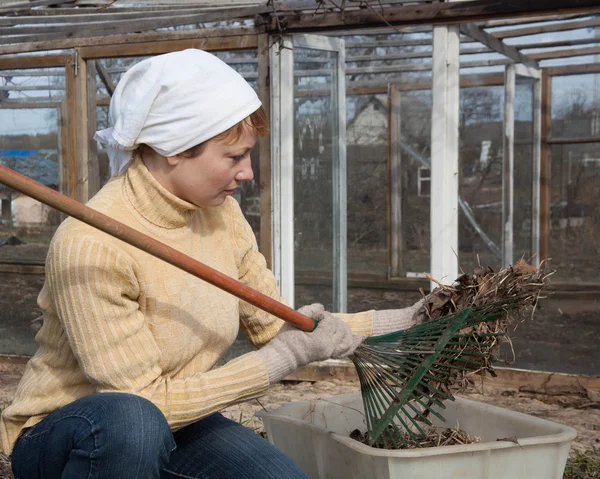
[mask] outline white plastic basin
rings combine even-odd
[[[455,427],[481,438],[481,443],[407,450],[382,450],[365,445],[349,437],[350,432],[356,429],[366,431],[361,394],[351,394],[313,401],[290,402],[273,411],[261,411],[257,415],[262,418],[270,441],[292,459],[313,479],[363,479],[367,478],[434,479],[562,479],[571,442],[576,436],[576,431],[570,427],[520,413],[478,402],[457,398],[455,402],[447,401],[443,414],[447,423],[437,422],[436,426]],[[496,439],[518,437],[518,443]]]

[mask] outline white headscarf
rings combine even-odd
[[[202,50],[190,49],[161,55],[140,62],[128,70],[120,80],[110,102],[109,121],[112,127],[96,132],[94,138],[106,146],[110,162],[111,174],[118,174],[131,159],[133,151],[141,144],[146,144],[165,157],[176,155],[227,130],[257,110],[262,105],[255,92],[241,75],[215,56]]]

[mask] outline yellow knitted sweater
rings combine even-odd
[[[240,328],[255,346],[262,347],[274,337],[282,324],[280,320],[168,264],[76,220],[67,218],[58,229],[51,243],[46,262],[46,281],[37,301],[44,314],[43,326],[35,338],[40,347],[28,364],[12,404],[3,412],[0,422],[0,446],[9,455],[22,429],[36,424],[50,413],[82,397],[93,393],[113,391],[133,393],[147,398],[161,409],[174,431],[228,405],[260,396],[268,389],[268,375],[265,364],[256,352],[245,354],[223,365],[216,364],[236,338]],[[280,301],[274,278],[257,248],[254,235],[235,200],[230,198],[220,207],[199,208],[172,195],[156,181],[137,156],[126,173],[113,179],[89,202],[90,206]],[[342,316],[356,334],[369,335],[372,327],[372,311]]]

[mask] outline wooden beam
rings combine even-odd
[[[165,28],[224,20],[244,18],[269,11],[266,7],[248,9],[237,9],[227,12],[194,14],[190,15],[149,18],[135,21],[123,20],[92,22],[87,24],[20,27],[0,27],[0,43],[5,45],[21,43],[60,40],[66,37],[73,38],[82,38],[98,36],[109,36],[155,30],[161,28]]]
[[[225,38],[247,35],[255,36],[261,30],[254,27],[240,27],[236,28],[211,28],[185,31],[157,32],[121,35],[92,37],[28,43],[14,45],[0,46],[0,55],[14,53],[19,53],[82,47],[90,48],[104,46],[108,48],[113,47],[117,52],[123,46],[132,44],[155,43],[170,43],[177,46],[173,49],[191,48],[198,44],[198,39],[214,38],[226,42]],[[176,43],[170,42],[180,42],[181,47]]]
[[[0,76],[23,77],[64,77],[64,72],[59,70],[50,71],[44,70],[30,69],[8,70],[0,70]]]
[[[565,75],[583,74],[592,73],[600,73],[600,63],[589,63],[591,64],[575,65],[569,65],[557,67],[549,67],[542,69],[547,71],[550,76]]]
[[[526,66],[522,64],[517,63],[512,65],[515,70],[516,74],[519,75],[537,79],[541,79],[541,69],[533,67]]]
[[[550,223],[551,219],[550,214],[551,166],[551,146],[548,142],[551,136],[551,125],[552,121],[551,117],[552,103],[552,77],[544,69],[542,72],[542,99],[541,146],[540,173],[540,203],[539,207],[540,215],[540,229],[539,246],[540,260],[547,260],[550,256],[549,244],[550,232]]]
[[[89,184],[89,154],[88,137],[89,133],[88,124],[88,72],[88,63],[85,59],[81,57],[79,50],[76,50],[75,55],[76,68],[75,71],[75,93],[74,98],[75,102],[74,113],[75,115],[73,119],[76,127],[72,130],[75,136],[73,143],[75,150],[75,160],[77,164],[75,176],[76,179],[74,195],[77,200],[84,203],[89,199],[89,194],[88,190]]]
[[[5,100],[0,102],[0,109],[25,109],[48,108],[58,108],[62,102],[52,102],[44,101],[40,102],[26,101],[17,101]]]
[[[555,23],[544,25],[540,25],[515,29],[509,29],[490,32],[494,36],[499,39],[524,36],[551,32],[566,31],[600,26],[600,18],[594,18],[590,19]],[[592,13],[591,9],[588,13]]]
[[[77,78],[78,60],[73,56],[68,61],[66,67],[66,116],[67,140],[65,148],[66,154],[66,160],[62,166],[62,179],[61,189],[63,193],[72,198],[78,200],[77,191],[77,177],[78,163],[76,154],[77,148],[76,138],[77,138],[77,88]]]
[[[64,91],[66,86],[62,85],[25,85],[7,84],[5,85],[0,85],[0,91]]]
[[[384,79],[380,80],[360,81],[347,82],[347,95],[370,94],[384,94],[388,92],[388,85],[393,84],[396,89],[400,91],[423,90],[431,90],[432,86],[431,79],[408,79],[401,82],[397,79]],[[460,81],[460,87],[465,88],[483,86],[500,86],[504,84],[504,74],[494,73],[492,74],[462,75]],[[316,97],[329,95],[331,90],[327,89],[316,89],[300,89],[295,92],[295,96],[310,97]],[[322,88],[327,88],[327,85],[318,85]]]
[[[386,40],[367,41],[369,40],[346,41],[346,49],[365,48],[403,47],[412,46],[432,46],[432,37],[418,39]],[[459,39],[461,43],[473,43],[474,41],[467,37],[463,36]],[[335,35],[335,31],[329,33]],[[355,35],[357,34],[355,30]]]
[[[137,0],[134,2],[127,2],[131,4],[144,5],[151,7],[159,5],[187,6],[187,8],[194,6],[200,7],[206,10],[216,10],[234,7],[247,7],[250,5],[255,5],[261,3],[262,0],[243,0],[239,1],[231,0]],[[87,6],[110,7],[114,2],[114,0],[77,0],[76,3],[79,6]]]
[[[511,26],[518,25],[561,20],[576,19],[589,16],[582,14],[571,14],[569,15],[553,15],[535,16],[523,18],[515,18],[496,20],[492,20],[485,22],[476,23],[483,28],[490,28],[504,26]],[[383,27],[368,29],[361,29],[361,33],[365,35],[380,35],[394,33],[415,33],[432,32],[431,26],[418,26],[416,27]],[[356,35],[356,30],[352,29],[346,30],[339,30],[335,32],[335,36],[349,36]],[[327,34],[327,32],[322,33]]]
[[[592,47],[588,47],[564,50],[557,50],[547,51],[535,53],[529,53],[528,56],[533,59],[538,60],[544,60],[562,58],[566,58],[578,56],[595,55],[600,53],[600,46],[594,46]]]
[[[95,195],[100,189],[100,176],[97,143],[93,138],[97,128],[96,96],[97,88],[96,82],[97,68],[100,64],[100,60],[84,60],[87,66],[87,73],[85,85],[86,89],[85,100],[87,130],[80,130],[87,136],[83,138],[87,152],[86,179],[86,201]]]
[[[525,50],[538,49],[571,46],[599,43],[600,39],[593,37],[586,38],[569,40],[552,41],[548,42],[522,43],[520,44],[512,44],[513,47],[519,50]]]
[[[458,189],[459,87],[460,76],[459,67],[459,25],[451,26],[435,26],[434,31],[434,48],[432,80],[431,159],[431,176],[430,245],[431,243],[430,271],[431,275],[449,284],[458,276],[458,259],[456,255],[458,251]],[[432,282],[431,287],[435,286]]]
[[[420,51],[416,52],[409,52],[397,54],[391,54],[379,55],[375,54],[365,55],[349,55],[346,59],[347,63],[350,62],[383,61],[389,61],[401,59],[418,58],[430,58],[432,55],[432,51]],[[461,56],[462,55],[489,53],[493,50],[485,46],[483,47],[465,48],[460,51]],[[311,58],[306,61],[313,61]],[[329,60],[323,60],[323,62],[327,62]]]
[[[401,64],[376,66],[346,68],[346,75],[391,73],[402,72],[429,71],[432,67],[432,63],[428,62],[412,63],[406,62]],[[513,62],[509,59],[505,58],[495,58],[497,59],[470,61],[466,61],[460,62],[460,69],[508,65]],[[333,70],[323,69],[310,69],[308,70],[296,70],[293,74],[297,77],[306,77],[329,76],[333,74]],[[252,72],[244,75],[245,78],[251,78],[256,77]]]
[[[34,7],[47,6],[60,4],[65,3],[72,3],[76,0],[33,0],[23,3],[24,2],[19,3],[5,4],[0,9],[0,14],[8,13],[12,13],[20,11],[25,11],[29,10]]]
[[[43,275],[45,271],[44,265],[29,265],[6,263],[0,262],[0,273],[5,273],[28,274],[34,274]],[[2,360],[0,357],[0,361]]]
[[[108,94],[112,97],[115,89],[115,86],[109,74],[105,68],[102,64],[100,60],[95,64],[98,75],[106,89]]]
[[[65,66],[71,55],[44,55],[42,56],[0,56],[0,70],[5,69],[31,69],[35,68],[58,67]]]
[[[600,391],[600,378],[592,376],[520,369],[504,367],[494,367],[495,375],[493,379],[482,381],[478,380],[476,376],[472,376],[477,385],[477,391],[486,394],[496,394],[501,391],[509,390],[532,391],[541,394],[550,394],[554,391],[558,391],[563,394],[583,394],[587,390]],[[285,381],[330,381],[334,379],[345,381],[359,381],[357,370],[350,361],[334,360],[329,360],[300,367],[294,372],[286,377]],[[466,398],[470,397],[466,392]]]
[[[570,144],[581,144],[600,143],[600,137],[581,137],[577,138],[548,138],[547,143],[551,145],[555,144],[559,145]]]
[[[259,164],[260,224],[259,249],[267,261],[267,267],[272,268],[272,187],[271,183],[272,179],[271,162],[271,140],[269,135],[259,140]],[[266,33],[258,36],[258,94],[268,119],[271,119],[271,101],[269,53],[269,37]]]
[[[520,52],[515,48],[502,42],[502,41],[485,31],[473,23],[461,24],[460,29],[462,33],[483,44],[495,51],[513,60],[514,62],[523,64],[530,67],[537,68],[539,64],[526,55]]]
[[[253,49],[257,48],[258,42],[256,34],[239,36],[219,38],[220,37],[199,38],[191,40],[178,40],[155,42],[134,43],[123,45],[97,46],[80,48],[81,54],[86,58],[101,58],[131,56],[138,56],[153,55],[190,48],[196,48],[211,51],[226,50]]]
[[[46,15],[32,15],[30,11],[28,15],[20,16],[14,16],[0,17],[0,27],[4,27],[18,25],[39,25],[68,24],[72,25],[97,21],[130,20],[138,20],[150,17],[170,16],[175,13],[178,15],[186,15],[202,13],[206,13],[206,10],[195,8],[190,10],[188,6],[185,10],[174,10],[170,8],[163,10],[154,10],[150,11],[146,10],[121,12],[122,8],[116,9],[98,9],[87,12],[81,9],[72,9],[75,13],[59,15],[51,13],[56,9],[48,10]]]
[[[518,18],[513,18],[496,20],[492,20],[484,23],[479,26],[484,28],[488,28],[510,26],[533,23],[546,22],[550,21],[565,20],[582,17],[582,14],[576,14],[574,15],[545,15],[536,17]]]
[[[59,140],[58,145],[60,162],[59,175],[59,191],[66,194],[64,187],[66,183],[64,176],[66,170],[65,165],[67,165],[69,161],[69,155],[68,151],[69,147],[69,136],[68,113],[68,108],[66,100],[62,101],[58,110],[58,122]],[[67,216],[62,213],[59,213],[59,218],[63,219]]]
[[[519,0],[505,0],[501,2],[494,0],[473,0],[475,1],[423,4],[388,8],[378,11],[365,9],[353,11],[308,15],[280,15],[279,22],[272,18],[269,25],[270,31],[277,32],[280,24],[287,33],[300,31],[307,32],[340,29],[347,29],[351,26],[358,29],[379,27],[427,24],[434,25],[464,23],[476,21],[487,21],[500,18],[538,16],[546,14],[589,14],[600,11],[600,4],[595,0],[579,0],[575,2],[571,0],[530,0],[526,2]]]
[[[378,55],[374,54],[366,55],[351,55],[346,57],[346,63],[356,62],[379,61],[389,61],[416,58],[431,58],[432,51],[418,51],[416,52],[409,52],[397,54],[390,54]],[[459,54],[463,55],[480,54],[493,52],[490,48],[484,46],[482,47],[475,47],[462,49]],[[226,62],[231,65],[236,64],[243,64],[252,65],[258,63],[255,56],[250,58],[239,58],[227,59]],[[331,60],[315,58],[308,58],[295,61],[300,64],[305,63],[329,63]],[[126,71],[128,67],[113,67],[104,70],[109,73],[118,73]],[[18,71],[14,73],[18,76],[27,76],[27,73],[19,73]],[[56,72],[54,73],[48,73],[48,75],[60,75]],[[39,72],[38,76],[44,75],[44,72]]]

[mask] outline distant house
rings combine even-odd
[[[353,120],[347,125],[347,142],[349,146],[364,146],[387,145],[388,139],[388,119],[387,106],[385,102],[376,97],[358,112]]]
[[[59,183],[59,175],[58,154],[56,150],[0,150],[0,164],[53,189],[58,189]],[[26,196],[0,184],[0,199],[1,203],[0,216],[1,224],[20,229],[38,229],[47,227],[52,209]]]

